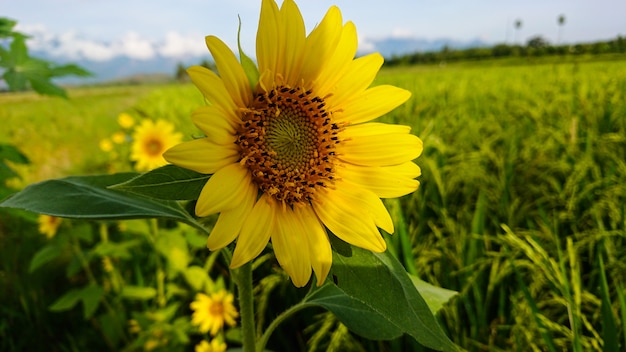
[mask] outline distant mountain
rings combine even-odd
[[[92,72],[94,76],[86,78],[67,77],[57,81],[63,84],[82,84],[97,83],[109,81],[118,81],[131,76],[159,74],[174,76],[177,66],[180,62],[186,67],[199,63],[205,60],[211,60],[207,50],[207,55],[186,55],[183,60],[179,57],[161,55],[157,50],[151,50],[152,54],[140,59],[138,55],[131,56],[122,52],[105,59],[100,58],[97,60],[88,58],[84,51],[74,54],[70,57],[64,56],[63,51],[59,50],[62,46],[58,38],[51,38],[51,40],[43,45],[40,41],[37,46],[39,50],[32,51],[32,55],[61,64],[68,63],[74,63]],[[461,49],[473,47],[484,47],[490,45],[480,40],[462,41],[447,39],[430,40],[417,38],[402,38],[390,37],[379,39],[369,39],[362,47],[367,48],[358,54],[365,54],[371,52],[379,52],[386,58],[417,52],[439,51],[445,47],[453,49]],[[107,43],[93,43],[94,48],[101,48]]]
[[[386,58],[418,52],[428,52],[439,51],[446,47],[453,49],[463,49],[489,46],[490,44],[479,39],[475,39],[470,41],[461,41],[442,38],[440,39],[431,40],[416,38],[392,38],[394,37],[375,40],[370,40],[369,43],[373,45],[375,51],[379,52]]]

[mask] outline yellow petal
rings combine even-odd
[[[236,121],[239,119],[237,112],[238,108],[229,93],[221,78],[217,76],[214,72],[204,67],[198,66],[192,66],[187,71],[194,84],[196,85],[210,104],[214,106],[217,106],[226,113],[231,114],[230,118]]]
[[[242,187],[248,187],[252,182],[250,173],[248,169],[238,163],[233,163],[222,168],[212,175],[203,188],[198,199],[196,206],[196,214],[201,217],[207,216],[215,213],[235,208],[242,202],[245,197],[247,189]]]
[[[377,228],[377,222],[384,226],[387,232],[393,232],[393,224],[387,212],[382,203],[372,192],[354,187],[348,183],[337,181],[335,190],[331,189],[326,192],[320,192],[319,197],[320,201],[313,204],[315,212],[324,225],[338,237],[347,242],[365,249],[380,252],[386,250],[386,244]],[[387,213],[388,220],[384,220],[385,216],[380,211]],[[372,201],[374,197],[378,201]]]
[[[229,210],[222,211],[207,240],[207,247],[212,251],[222,248],[232,242],[239,234],[243,224],[243,220],[247,218],[253,207],[257,198],[258,188],[251,183],[241,185],[239,192],[244,193],[241,203]]]
[[[326,65],[324,65],[317,80],[313,84],[312,88],[318,96],[323,97],[338,90],[335,86],[340,79],[344,76],[351,65],[357,50],[358,37],[357,37],[356,28],[352,22],[347,22],[343,28],[336,50],[333,53]],[[350,90],[355,89],[352,86]]]
[[[371,85],[384,61],[383,57],[377,53],[374,53],[358,58],[350,62],[342,76],[335,84],[333,95],[327,98],[326,102],[331,106],[340,108],[345,101],[361,94]]]
[[[332,265],[332,251],[326,230],[323,225],[317,217],[312,208],[308,207],[294,207],[294,214],[299,222],[303,225],[304,232],[303,234],[307,240],[310,253],[309,255],[312,268],[316,275],[317,279],[317,286],[321,286],[324,282]]]
[[[371,87],[361,94],[341,104],[342,113],[334,115],[337,122],[346,122],[355,124],[369,121],[385,114],[394,109],[408,100],[411,94],[409,91],[394,86],[386,85]]]
[[[364,136],[381,135],[388,134],[408,134],[412,127],[405,125],[390,124],[377,122],[371,122],[360,124],[347,126],[342,133],[342,138],[349,139],[356,138]]]
[[[204,106],[195,110],[192,114],[192,120],[197,127],[206,135],[207,139],[215,143],[225,145],[234,143],[236,139],[235,134],[235,125],[232,120],[227,117],[222,111],[214,106]]]
[[[309,35],[306,40],[304,51],[304,59],[301,76],[306,86],[317,80],[320,72],[332,56],[340,39],[342,31],[342,19],[340,10],[336,6],[332,6],[328,11],[320,23]]]
[[[385,198],[396,198],[410,193],[416,190],[420,183],[415,178],[421,174],[420,168],[412,162],[407,162],[402,164],[390,166],[361,166],[348,164],[337,168],[337,174],[340,178],[353,183],[358,186],[369,190],[375,193],[378,197]]]
[[[211,174],[229,164],[234,163],[239,159],[239,151],[237,145],[233,144],[229,144],[223,145],[215,143],[205,138],[201,138],[179,144],[167,150],[163,156],[167,161],[178,166],[192,170],[200,173]]]
[[[282,36],[280,38],[283,42],[279,44],[281,48],[287,48],[280,51],[279,56],[283,58],[278,63],[277,68],[277,73],[281,73],[284,77],[286,84],[293,87],[300,83],[300,73],[302,64],[306,35],[304,21],[300,12],[294,1],[290,0],[285,0],[280,9],[280,15],[281,21],[280,28]]]
[[[233,52],[229,49],[225,43],[215,36],[206,36],[205,42],[213,57],[220,76],[226,89],[237,106],[245,107],[249,106],[252,95],[250,84],[242,67]]]
[[[422,141],[416,136],[406,133],[398,133],[393,131],[402,129],[403,126],[392,125],[376,124],[369,123],[357,126],[348,126],[342,133],[342,138],[346,138],[341,143],[337,144],[337,154],[339,159],[353,164],[367,166],[381,166],[401,164],[414,159],[420,155],[423,149]],[[375,134],[376,128],[380,128],[383,134]]]
[[[303,287],[309,281],[311,273],[311,263],[309,255],[309,243],[306,237],[307,234],[291,208],[278,209],[275,213],[276,217],[275,228],[271,235],[272,244],[277,260],[283,269],[288,273],[296,287]]]
[[[243,219],[244,223],[237,241],[230,266],[232,268],[236,268],[244,264],[258,256],[266,246],[269,240],[271,234],[274,229],[275,219],[275,211],[278,206],[273,199],[264,194],[256,203],[247,218]]]
[[[280,36],[284,34],[280,30],[279,26],[280,20],[278,7],[274,0],[262,0],[260,17],[256,40],[256,49],[259,72],[261,73],[260,83],[264,83],[265,87],[271,89],[274,84],[274,76],[276,72],[278,58],[281,53],[281,49],[275,44],[280,43]]]

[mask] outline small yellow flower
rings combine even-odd
[[[213,339],[210,343],[205,340],[201,341],[199,344],[195,346],[195,352],[224,352],[226,351],[227,345],[217,339]]]
[[[110,139],[106,138],[104,139],[102,139],[99,144],[100,149],[105,152],[109,152],[112,151],[113,147],[113,145]]]
[[[111,136],[111,138],[114,143],[119,144],[123,143],[126,139],[126,135],[124,132],[120,131],[116,132]]]
[[[135,169],[141,172],[150,170],[167,164],[167,162],[163,157],[163,153],[169,148],[181,142],[183,134],[174,132],[174,126],[168,122],[161,120],[154,122],[148,119],[144,119],[139,126],[136,127],[133,136],[130,159],[136,162]]]
[[[38,229],[40,233],[45,235],[49,239],[53,238],[56,234],[59,227],[62,221],[62,218],[43,214],[38,216],[38,225],[39,223]]]
[[[210,332],[213,337],[222,329],[225,323],[232,327],[236,325],[235,317],[238,318],[238,312],[233,304],[234,296],[223,289],[210,295],[211,296],[199,292],[196,296],[196,300],[191,303],[190,307],[193,311],[191,324],[198,326],[202,333]]]
[[[120,126],[124,129],[130,129],[135,123],[134,118],[130,115],[127,113],[120,113],[118,116],[117,121]]]
[[[356,57],[358,37],[354,23],[343,21],[340,10],[334,5],[307,36],[301,13],[293,0],[284,0],[280,9],[274,0],[263,0],[256,40],[256,55],[260,77],[253,87],[241,63],[225,43],[215,36],[207,36],[205,40],[220,74],[199,66],[189,67],[188,74],[210,104],[200,107],[192,115],[193,122],[207,136],[175,146],[166,152],[165,158],[173,164],[212,176],[205,185],[196,203],[196,214],[202,217],[220,213],[207,242],[209,250],[217,250],[236,240],[230,267],[236,268],[259,256],[270,240],[277,260],[298,288],[306,285],[314,271],[319,286],[326,279],[332,263],[332,253],[327,230],[348,243],[376,252],[386,251],[386,243],[378,228],[394,233],[393,220],[380,198],[398,198],[416,190],[421,169],[412,161],[422,153],[422,140],[410,133],[410,127],[371,121],[394,109],[409,99],[410,91],[388,85],[370,87],[383,63],[383,57],[377,53]]]

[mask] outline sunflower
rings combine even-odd
[[[197,65],[188,69],[189,75],[210,104],[196,110],[192,115],[193,123],[205,133],[206,137],[183,143],[167,151],[164,156],[169,162],[198,172],[212,175],[199,196],[195,210],[198,217],[221,213],[208,239],[209,250],[217,250],[237,240],[230,266],[236,268],[258,256],[270,240],[277,260],[298,287],[306,286],[313,270],[320,286],[330,270],[332,253],[327,230],[348,243],[377,252],[385,251],[386,244],[378,229],[393,233],[393,222],[381,199],[401,196],[417,190],[420,168],[411,161],[422,153],[422,140],[409,133],[411,127],[370,122],[405,102],[410,96],[409,91],[388,85],[370,86],[383,62],[382,55],[375,53],[355,59],[357,48],[357,34],[353,22],[344,23],[339,9],[333,6],[307,36],[300,11],[292,0],[285,0],[280,8],[273,0],[263,0],[256,42],[259,79],[251,84],[242,65],[224,43],[214,36],[206,36],[206,43],[215,61],[219,75]]]
[[[133,141],[131,148],[130,160],[136,162],[135,169],[141,172],[150,170],[164,165],[168,162],[163,158],[163,153],[169,148],[181,142],[182,138],[182,134],[174,132],[174,126],[167,121],[161,120],[154,122],[148,119],[144,119],[135,129],[132,137]]]
[[[134,125],[135,121],[133,117],[127,113],[123,112],[118,115],[117,120],[118,124],[124,129],[129,129]]]
[[[224,352],[226,351],[227,345],[224,343],[216,339],[212,339],[210,343],[205,340],[202,340],[199,344],[195,346],[195,352]]]
[[[54,216],[43,214],[38,215],[38,229],[39,233],[43,234],[49,239],[53,238],[56,234],[59,227],[62,221],[62,218]]]
[[[191,324],[198,326],[202,333],[210,332],[213,337],[222,329],[225,323],[231,326],[236,326],[235,318],[238,318],[238,313],[233,303],[234,295],[222,289],[210,295],[199,293],[196,296],[196,300],[191,303],[190,307],[193,311]]]

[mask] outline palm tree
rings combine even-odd
[[[516,43],[519,42],[519,33],[522,26],[522,20],[520,19],[516,19],[514,23],[515,28],[516,30],[515,41]]]
[[[557,44],[560,44],[562,36],[562,28],[566,21],[565,16],[566,15],[560,14],[558,17],[557,21],[559,26],[558,36],[557,40]]]

